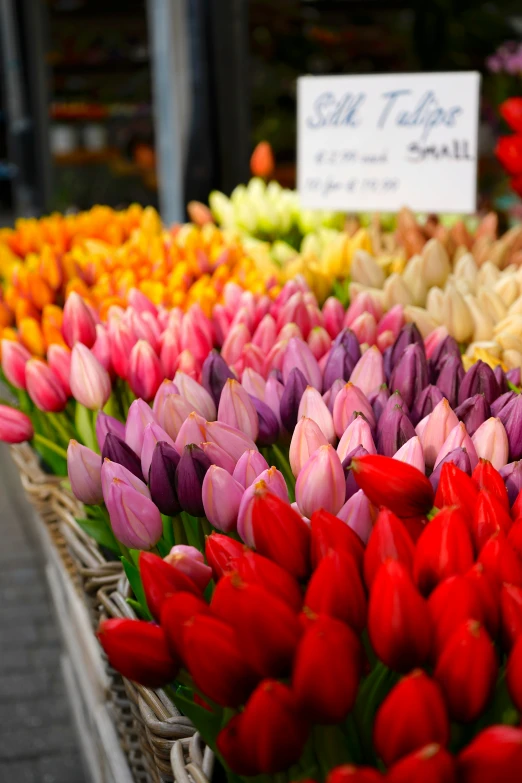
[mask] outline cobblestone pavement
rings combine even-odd
[[[0,447],[0,783],[86,783],[81,758],[60,669],[60,639],[45,581],[43,560],[32,526],[29,510],[15,468],[5,447]]]

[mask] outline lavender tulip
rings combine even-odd
[[[386,384],[382,384],[379,389],[368,396],[368,401],[370,402],[376,421],[378,421],[390,396],[390,393]]]
[[[341,438],[349,424],[351,423],[356,412],[362,413],[369,423],[371,428],[375,426],[375,419],[372,408],[364,394],[357,387],[350,383],[346,383],[336,396],[333,412],[334,429],[338,437]]]
[[[164,406],[166,398],[171,394],[179,395],[179,389],[174,383],[174,382],[168,379],[164,379],[160,385],[154,399],[152,408],[153,412],[161,426],[161,412]]]
[[[412,406],[410,418],[415,427],[421,419],[431,413],[443,396],[443,394],[437,386],[430,384],[417,395]]]
[[[454,338],[448,335],[442,342],[440,342],[432,354],[429,360],[429,369],[432,382],[434,382],[446,360],[451,356],[461,360],[460,350],[458,344]]]
[[[127,547],[135,549],[149,550],[158,542],[163,532],[161,516],[158,507],[149,499],[129,485],[115,477],[111,483],[106,500],[107,507],[113,532],[116,538]]]
[[[350,469],[352,458],[357,457],[365,456],[369,453],[363,445],[359,445],[346,455],[342,462],[342,466],[345,474],[346,484],[345,502],[349,500],[355,493],[359,491],[359,487],[354,476],[354,472]]]
[[[211,464],[208,458],[201,448],[192,444],[184,447],[176,472],[176,489],[179,502],[182,508],[193,516],[199,517],[204,516],[204,508],[202,500],[202,486],[205,475]]]
[[[471,476],[471,465],[468,453],[464,448],[458,447],[444,457],[438,464],[430,476],[430,481],[435,493],[437,490],[443,465],[447,462],[452,462],[461,470]]]
[[[261,473],[269,468],[268,463],[260,452],[252,450],[244,452],[238,461],[233,471],[232,475],[235,480],[241,484],[243,488],[250,486],[258,477]]]
[[[490,407],[483,394],[476,394],[466,400],[455,409],[455,413],[460,420],[464,422],[467,432],[472,437],[476,431],[490,416]]]
[[[503,394],[509,390],[508,387],[506,375],[500,365],[497,365],[494,369],[494,374],[498,384],[499,388],[500,394]]]
[[[215,443],[225,451],[236,463],[244,452],[252,449],[257,450],[255,443],[241,431],[221,422],[209,422],[206,427],[207,433],[207,439]]]
[[[498,417],[503,424],[507,434],[509,445],[509,460],[514,461],[522,458],[522,396],[515,393],[515,397],[502,408],[498,415]]]
[[[364,544],[368,542],[371,532],[373,524],[372,513],[372,507],[370,502],[362,490],[359,490],[351,496],[342,507],[336,515],[347,524],[360,537]]]
[[[149,486],[152,499],[162,513],[168,516],[172,516],[178,513],[181,509],[175,486],[177,468],[180,461],[180,455],[174,447],[165,442],[158,442],[153,451],[149,474]]]
[[[226,533],[234,531],[237,525],[237,519],[240,505],[244,492],[244,487],[225,470],[214,465],[211,465],[205,475],[202,484],[202,501],[206,517],[215,528]]]
[[[284,382],[287,383],[290,375],[294,368],[299,368],[307,380],[307,383],[313,386],[319,390],[322,388],[322,374],[318,363],[307,344],[302,340],[293,336],[289,341],[284,353],[282,370]]]
[[[136,454],[141,455],[141,451],[143,443],[144,431],[147,424],[154,422],[158,423],[156,418],[150,406],[143,399],[137,399],[131,405],[129,409],[125,429],[125,441]]]
[[[298,421],[303,417],[311,419],[317,424],[328,441],[333,444],[335,441],[335,433],[332,415],[321,395],[314,387],[308,386],[304,392],[299,405],[298,414]]]
[[[408,323],[402,327],[391,349],[390,362],[392,368],[396,367],[400,361],[406,349],[412,345],[418,345],[425,357],[424,345],[422,337],[417,327],[414,323]]]
[[[209,393],[213,400],[216,408],[219,404],[222,390],[228,378],[229,379],[235,379],[235,375],[222,357],[216,350],[212,350],[208,355],[203,363],[201,380],[203,386]]]
[[[396,406],[387,416],[382,416],[378,426],[378,440],[377,445],[378,453],[386,456],[391,457],[411,438],[415,437],[415,430],[410,420],[400,407]]]
[[[490,407],[492,416],[497,417],[502,409],[515,398],[517,392],[511,391],[507,391],[499,396],[497,399],[493,401]]]
[[[278,439],[280,430],[278,421],[270,406],[253,395],[249,395],[257,414],[258,420],[258,430],[257,441],[260,446],[269,446],[275,443]]]
[[[290,372],[281,397],[280,408],[281,421],[286,430],[291,433],[294,429],[297,422],[299,405],[303,394],[308,385],[307,380],[299,368],[296,367]]]
[[[103,495],[104,500],[108,495],[111,483],[116,478],[126,483],[148,498],[152,497],[146,484],[123,466],[106,458],[101,467],[101,479]]]
[[[70,440],[67,452],[67,466],[69,479],[74,496],[87,505],[97,505],[103,503],[103,496],[101,480],[101,464],[99,455],[90,449],[74,440]]]
[[[208,441],[199,444],[200,448],[205,452],[211,463],[226,470],[232,475],[236,465],[236,460],[231,457],[226,451],[215,443]]]
[[[359,446],[363,446],[368,454],[377,454],[377,450],[373,438],[370,426],[363,414],[355,413],[353,421],[348,426],[343,434],[337,447],[337,452],[341,460],[344,461],[347,455]]]
[[[409,409],[411,409],[415,398],[428,384],[428,374],[427,365],[424,348],[415,343],[407,346],[397,364],[395,364],[390,381],[390,387],[392,391],[399,390]]]
[[[117,435],[120,439],[125,440],[125,424],[113,417],[100,411],[99,411],[97,415],[95,428],[97,441],[100,451],[103,451],[106,435],[110,433]]]
[[[499,472],[503,479],[506,487],[510,506],[514,503],[519,493],[522,489],[522,460],[517,460],[517,461],[509,463],[501,468]]]
[[[385,415],[396,407],[402,408],[403,412],[409,416],[409,408],[401,394],[399,390],[392,392],[389,397],[383,410],[381,416]]]
[[[116,435],[108,433],[105,439],[104,446],[102,452],[102,460],[107,459],[122,465],[128,470],[141,480],[143,476],[140,459],[128,444]]]
[[[510,370],[506,373],[506,380],[518,387],[522,386],[521,385],[521,368],[517,367]]]
[[[460,386],[464,377],[464,371],[460,357],[459,358],[449,355],[442,365],[436,381],[436,385],[443,395],[449,402],[453,408],[457,405],[459,398],[459,392]]]
[[[336,397],[341,390],[345,385],[345,381],[342,379],[336,379],[329,390],[324,393],[323,398],[330,412],[333,417],[333,411]]]
[[[336,338],[332,344],[329,355],[324,368],[323,379],[323,391],[327,391],[337,379],[348,380],[361,356],[360,346],[356,336],[350,329],[344,329]]]
[[[479,360],[465,373],[460,386],[458,399],[459,405],[469,397],[482,392],[490,405],[498,397],[500,392],[498,384],[493,371],[486,363]]]

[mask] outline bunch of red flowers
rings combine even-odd
[[[502,117],[515,132],[515,133],[509,136],[504,136],[499,139],[495,152],[497,157],[510,177],[510,183],[511,187],[518,195],[522,197],[522,97],[516,97],[506,100],[500,107],[500,112]]]
[[[287,772],[289,780],[328,778],[328,783],[387,781],[429,781],[435,783],[516,783],[522,768],[522,730],[517,727],[522,706],[522,492],[510,509],[505,483],[489,462],[481,459],[471,477],[446,462],[435,497],[429,480],[414,467],[383,456],[354,457],[351,468],[360,487],[380,509],[367,545],[343,521],[323,510],[314,512],[309,525],[289,505],[264,489],[257,493],[251,510],[256,552],[225,535],[214,533],[207,538],[205,555],[214,580],[208,585],[151,553],[140,553],[140,569],[147,607],[155,621],[109,620],[100,628],[100,640],[111,661],[123,675],[152,688],[179,680],[173,699],[182,697],[197,727],[231,770],[241,776]]]

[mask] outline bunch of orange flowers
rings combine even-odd
[[[128,292],[135,287],[148,296],[155,304],[186,309],[197,302],[209,316],[214,305],[219,302],[225,284],[231,281],[254,293],[277,293],[278,271],[267,257],[266,263],[251,259],[239,239],[210,224],[199,227],[192,224],[177,225],[166,230],[154,208],[133,205],[126,210],[115,211],[107,207],[95,207],[89,211],[69,216],[56,214],[40,220],[19,220],[14,229],[0,230],[0,276],[3,282],[0,294],[0,335],[5,338],[18,340],[35,355],[44,356],[52,343],[64,344],[61,331],[63,303],[71,291],[77,292],[93,307],[103,322],[110,305],[126,306]]]

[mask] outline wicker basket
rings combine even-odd
[[[122,745],[127,753],[128,760],[136,780],[151,783],[174,783],[171,762],[171,752],[176,741],[188,739],[194,735],[195,729],[190,720],[181,714],[164,690],[152,690],[128,681],[109,669],[109,675],[114,685],[109,696],[111,700]],[[135,614],[127,603],[125,597],[129,589],[127,580],[122,577],[116,589],[106,585],[99,591],[98,598],[106,616],[135,618]],[[124,691],[128,698],[128,704],[123,697]]]
[[[190,739],[179,740],[174,743],[171,750],[171,763],[174,780],[178,783],[210,783],[213,771],[215,758],[213,753],[208,746],[206,746],[199,734],[195,733]]]

